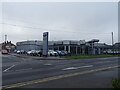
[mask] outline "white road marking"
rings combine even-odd
[[[14,70],[9,70],[12,72],[23,71],[33,69],[31,68],[26,68],[28,69],[24,69]]]
[[[49,64],[43,64],[46,65],[53,65],[51,64],[47,63]]]
[[[22,58],[22,60],[27,60],[24,58]]]
[[[72,67],[61,69],[64,70],[72,70],[76,69],[89,67],[93,67],[93,65],[87,65],[89,66],[84,66],[76,67]]]
[[[65,78],[76,76],[81,75],[83,75],[96,72],[106,70],[114,69],[115,68],[119,68],[120,66],[111,66],[113,67],[108,67],[100,68],[89,70],[85,71],[87,70],[81,72],[77,72],[66,74],[55,76],[53,76],[45,78],[33,80],[24,82],[18,83],[13,84],[0,87],[0,88],[5,89],[15,88],[19,88],[24,86],[38,84],[50,81],[55,80],[59,80]]]
[[[8,71],[9,70],[15,66],[16,65],[13,65],[3,71],[4,72]]]
[[[28,69],[24,69],[14,70],[15,71],[20,71],[29,70],[33,68],[26,68]]]

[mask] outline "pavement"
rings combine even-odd
[[[62,60],[57,59],[55,60],[36,60],[38,59],[20,57],[12,55],[3,55],[2,58],[2,70],[3,74],[2,78],[3,82],[2,85],[4,89],[9,88],[109,88],[110,86],[110,82],[112,78],[118,78],[119,71],[119,67],[118,62],[120,59],[120,57],[112,57],[88,59],[69,60],[66,59]]]

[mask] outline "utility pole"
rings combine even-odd
[[[112,46],[114,44],[113,37],[113,31],[112,34]]]
[[[113,32],[111,33],[112,35],[112,49],[114,55],[114,46],[113,48],[114,41],[113,36]]]
[[[5,40],[3,48],[6,49],[7,39],[7,35],[5,35]]]
[[[7,35],[5,35],[5,44],[7,41]]]

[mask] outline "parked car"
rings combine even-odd
[[[31,51],[27,51],[27,55],[30,55]]]
[[[48,52],[48,56],[57,56],[59,54],[57,52],[53,50],[49,50]]]
[[[57,52],[59,56],[65,56],[67,54],[63,51],[56,50],[56,52]]]
[[[26,54],[26,51],[24,50],[17,50],[17,52],[15,53],[20,54]]]
[[[42,55],[42,51],[40,50],[34,50],[33,55],[34,56],[41,56]]]
[[[61,52],[65,54],[63,55],[67,55],[69,53],[67,51],[63,51]]]
[[[33,56],[35,52],[35,50],[31,50],[27,52],[27,55],[32,55]]]
[[[18,51],[15,53],[20,54],[20,50],[16,50]]]
[[[14,50],[14,53],[17,53],[17,50]]]
[[[27,52],[27,55],[36,56],[42,56],[42,51],[40,50],[31,50]]]
[[[26,54],[26,51],[25,50],[21,50],[21,54]]]
[[[1,50],[0,53],[3,54],[8,54],[8,51],[6,50]]]
[[[56,52],[59,54],[57,55],[61,55],[61,51],[60,50],[56,50]]]
[[[42,51],[40,50],[36,50],[35,54],[37,55],[35,56],[40,56],[41,58],[42,54]]]

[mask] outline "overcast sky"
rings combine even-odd
[[[42,34],[45,30],[49,32],[49,40],[85,40],[87,41],[93,39],[98,39],[103,43],[111,44],[111,32],[114,32],[114,42],[118,42],[118,3],[116,2],[67,2],[57,2],[59,3],[51,2],[45,2],[47,3],[39,2],[25,2],[22,3],[18,2],[4,2],[6,3],[2,3],[2,17],[0,21],[2,20],[2,22],[3,29],[2,36],[4,41],[4,35],[7,34],[9,42],[10,40],[15,44],[16,42],[28,40],[42,40]]]

